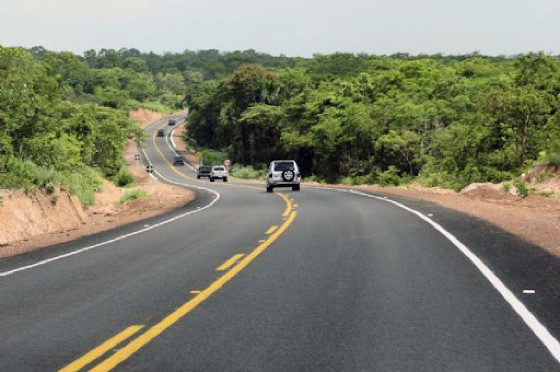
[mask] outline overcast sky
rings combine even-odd
[[[224,51],[251,49],[276,55],[310,56],[314,53],[329,53],[337,51],[376,54],[392,54],[396,52],[462,54],[478,51],[483,54],[506,55],[536,51],[560,54],[560,0],[554,0],[315,0],[57,0],[0,0],[0,45],[30,47],[40,45],[51,50],[69,50],[79,54],[88,49],[113,48],[136,48],[142,51],[166,52],[180,52],[184,50],[217,49]]]

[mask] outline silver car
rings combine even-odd
[[[295,191],[299,191],[300,187],[301,175],[297,163],[293,160],[276,160],[271,162],[267,170],[266,188],[267,192],[272,192],[275,187],[291,187]]]
[[[222,179],[223,183],[228,181],[228,172],[225,166],[218,165],[214,165],[216,166],[213,166],[209,176],[210,180],[210,182],[214,182],[215,179]]]

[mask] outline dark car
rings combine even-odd
[[[173,165],[176,165],[181,166],[185,165],[185,157],[182,155],[176,155],[174,158]]]
[[[168,124],[170,126],[174,126],[176,123],[175,119],[169,119]]]
[[[202,177],[206,177],[210,178],[211,168],[210,166],[200,165],[197,172],[197,179],[199,179]]]
[[[157,136],[160,137],[164,137],[165,135],[165,131],[162,129],[161,129],[157,131]]]

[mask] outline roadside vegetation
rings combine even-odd
[[[424,185],[460,189],[469,183],[510,181],[510,186],[523,195],[526,189],[512,180],[535,164],[560,165],[560,62],[556,57],[532,53],[511,58],[474,55],[456,56],[410,56],[406,54],[375,56],[338,53],[307,58],[275,57],[252,50],[223,53],[216,50],[188,51],[159,55],[131,49],[87,51],[81,56],[68,52],[52,52],[41,48],[5,48],[0,46],[0,188],[22,188],[29,191],[59,185],[77,195],[87,205],[92,204],[102,176],[122,187],[134,182],[124,166],[124,150],[128,139],[141,140],[143,133],[128,116],[131,108],[146,108],[162,112],[172,112],[189,107],[187,146],[202,152],[205,164],[220,164],[227,158],[233,161],[231,175],[242,178],[262,178],[268,161],[288,157],[297,160],[306,180],[352,184],[400,185],[417,179]]]
[[[374,183],[384,185],[399,185],[417,178],[424,186],[439,186],[458,190],[470,183],[512,180],[534,164],[558,164],[560,157],[560,62],[556,57],[531,53],[513,58],[489,58],[477,55],[452,57],[399,55],[387,57],[345,54],[319,55],[307,60],[295,60],[289,66],[267,67],[260,64],[241,65],[229,76],[188,86],[186,102],[190,110],[188,141],[200,147],[219,150],[235,163],[260,169],[273,158],[292,158],[298,161],[305,176],[314,180],[349,184]],[[521,184],[514,184],[519,193],[525,195],[529,193]]]
[[[125,204],[129,202],[134,200],[146,198],[148,196],[147,192],[141,189],[137,189],[133,190],[130,190],[125,193],[119,200],[119,204]]]

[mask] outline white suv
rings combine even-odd
[[[301,175],[297,163],[293,160],[276,160],[271,162],[267,170],[266,188],[267,192],[272,192],[275,187],[292,187],[292,190],[299,191],[300,187]]]
[[[214,182],[215,179],[218,178],[223,180],[223,182],[227,182],[228,180],[228,172],[225,166],[217,165],[216,165],[212,167],[209,178],[210,182]]]

